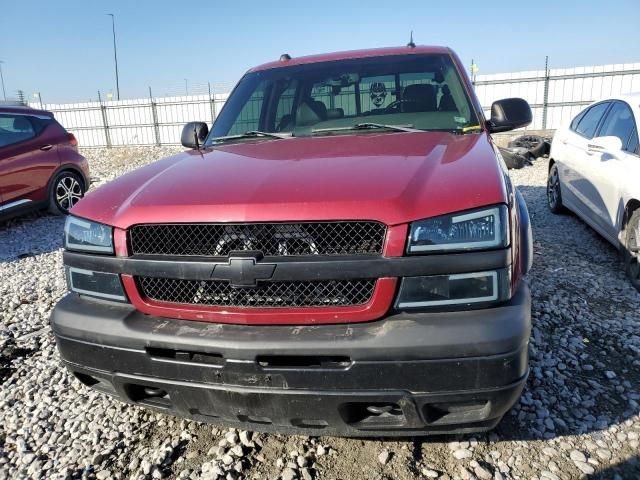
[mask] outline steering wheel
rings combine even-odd
[[[413,104],[417,103],[417,102],[413,100],[403,99],[398,99],[389,104],[384,110],[386,111],[384,112],[390,113],[393,111],[398,110],[402,104],[412,103]]]

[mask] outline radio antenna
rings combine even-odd
[[[408,44],[406,45],[411,48],[415,48],[416,45],[415,44],[413,40],[413,31],[411,31],[410,34],[410,39]]]

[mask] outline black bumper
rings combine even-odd
[[[496,308],[460,312],[396,314],[374,322],[347,325],[269,326],[225,325],[144,316],[130,306],[96,301],[69,294],[56,307],[50,320],[64,364],[84,383],[127,402],[149,406],[185,417],[249,429],[316,435],[364,436],[371,435],[412,435],[478,431],[493,428],[519,397],[528,373],[528,342],[530,330],[530,292],[524,283],[509,303]]]

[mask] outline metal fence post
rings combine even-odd
[[[151,87],[149,87],[149,96],[152,114],[152,118],[155,136],[155,140],[156,146],[161,146],[160,137],[160,133],[158,120],[156,103],[154,102],[152,94]]]
[[[547,123],[548,103],[549,89],[550,75],[548,63],[548,55],[545,58],[545,73],[544,82],[543,105],[542,129],[546,131]]]
[[[215,95],[212,95],[211,86],[210,82],[208,82],[208,90],[210,107],[211,115],[211,119],[212,125],[215,120]]]
[[[107,149],[112,147],[109,128],[107,115],[106,110],[106,106],[102,102],[100,91],[98,91],[98,96],[100,108],[102,116],[104,133],[105,135],[106,145]]]

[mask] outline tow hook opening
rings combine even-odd
[[[453,402],[425,404],[423,408],[423,414],[427,424],[451,424],[485,420],[488,416],[491,409],[491,405],[489,401],[478,400],[467,402]]]
[[[135,403],[143,404],[160,408],[169,408],[171,405],[170,397],[168,392],[158,387],[146,385],[134,384],[125,384],[125,390],[130,400]]]
[[[406,419],[401,407],[396,403],[386,403],[352,402],[343,404],[339,410],[344,422],[356,428],[362,428],[373,427],[378,428],[387,426],[390,427],[397,427],[406,424]]]

